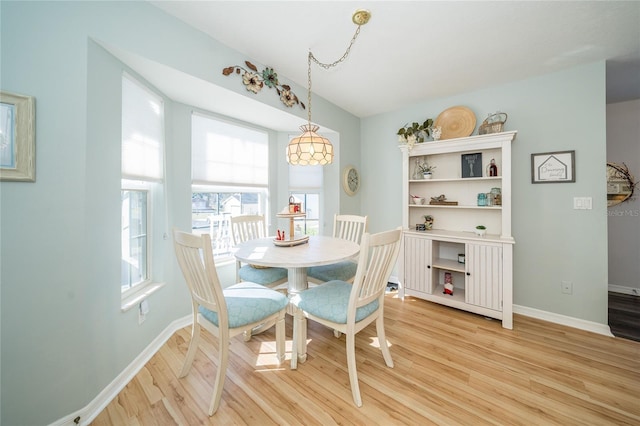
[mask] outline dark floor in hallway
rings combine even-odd
[[[615,336],[637,341],[640,341],[640,296],[619,293],[613,292],[609,292],[608,303],[608,323],[612,332]]]

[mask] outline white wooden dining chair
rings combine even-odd
[[[201,327],[208,331],[218,339],[218,363],[212,398],[208,412],[211,417],[219,407],[228,363],[230,338],[263,324],[267,324],[269,328],[275,326],[277,364],[284,362],[285,332],[285,324],[284,320],[288,299],[281,293],[258,284],[249,282],[243,282],[223,289],[218,277],[213,258],[211,239],[208,234],[198,235],[181,232],[175,229],[173,233],[176,256],[191,295],[193,322],[190,344],[179,377],[183,377],[187,375],[191,367],[199,344]]]
[[[250,281],[270,287],[274,287],[287,282],[287,268],[268,267],[246,264],[236,260],[236,281]],[[267,237],[265,217],[261,215],[240,215],[230,217],[231,231],[231,239],[234,246],[249,240],[263,238]]]
[[[310,319],[345,334],[346,338],[346,346],[347,364],[353,401],[359,408],[362,404],[357,375],[355,352],[355,335],[375,320],[378,341],[386,365],[392,369],[393,362],[386,339],[384,327],[384,302],[386,285],[397,260],[401,238],[401,228],[396,229],[375,234],[365,233],[362,239],[356,275],[353,284],[338,280],[327,282],[296,294],[291,300],[294,307],[294,323],[291,365],[292,370],[297,368],[298,354],[298,339],[300,335],[300,327],[306,327],[306,320]]]
[[[312,267],[307,269],[307,274],[309,282],[317,284],[334,280],[340,280],[349,282],[353,282],[356,273],[357,265],[357,259],[352,259],[332,264]],[[363,234],[367,232],[368,216],[346,215],[334,215],[333,237],[347,240],[360,244]]]

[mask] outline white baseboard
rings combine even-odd
[[[632,295],[639,296],[640,296],[640,288],[627,287],[618,285],[610,284],[608,286],[608,291],[613,292]]]
[[[563,315],[518,305],[513,305],[513,312],[530,317],[539,319],[562,325],[563,325],[612,337],[613,336],[608,325],[597,323]]]
[[[135,358],[133,362],[129,365],[85,407],[58,420],[49,426],[66,426],[87,425],[93,421],[105,408],[126,386],[171,336],[180,329],[190,325],[192,322],[192,315],[190,314],[172,322]],[[79,423],[73,421],[79,417]]]

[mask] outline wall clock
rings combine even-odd
[[[355,195],[359,189],[360,185],[360,175],[357,169],[353,166],[346,166],[343,172],[343,188],[346,193],[351,196]]]

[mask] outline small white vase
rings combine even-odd
[[[432,173],[430,172],[426,172],[428,173],[423,173],[423,179],[431,179],[432,177]]]
[[[475,233],[479,236],[481,237],[485,235],[486,231],[486,229],[475,229]]]

